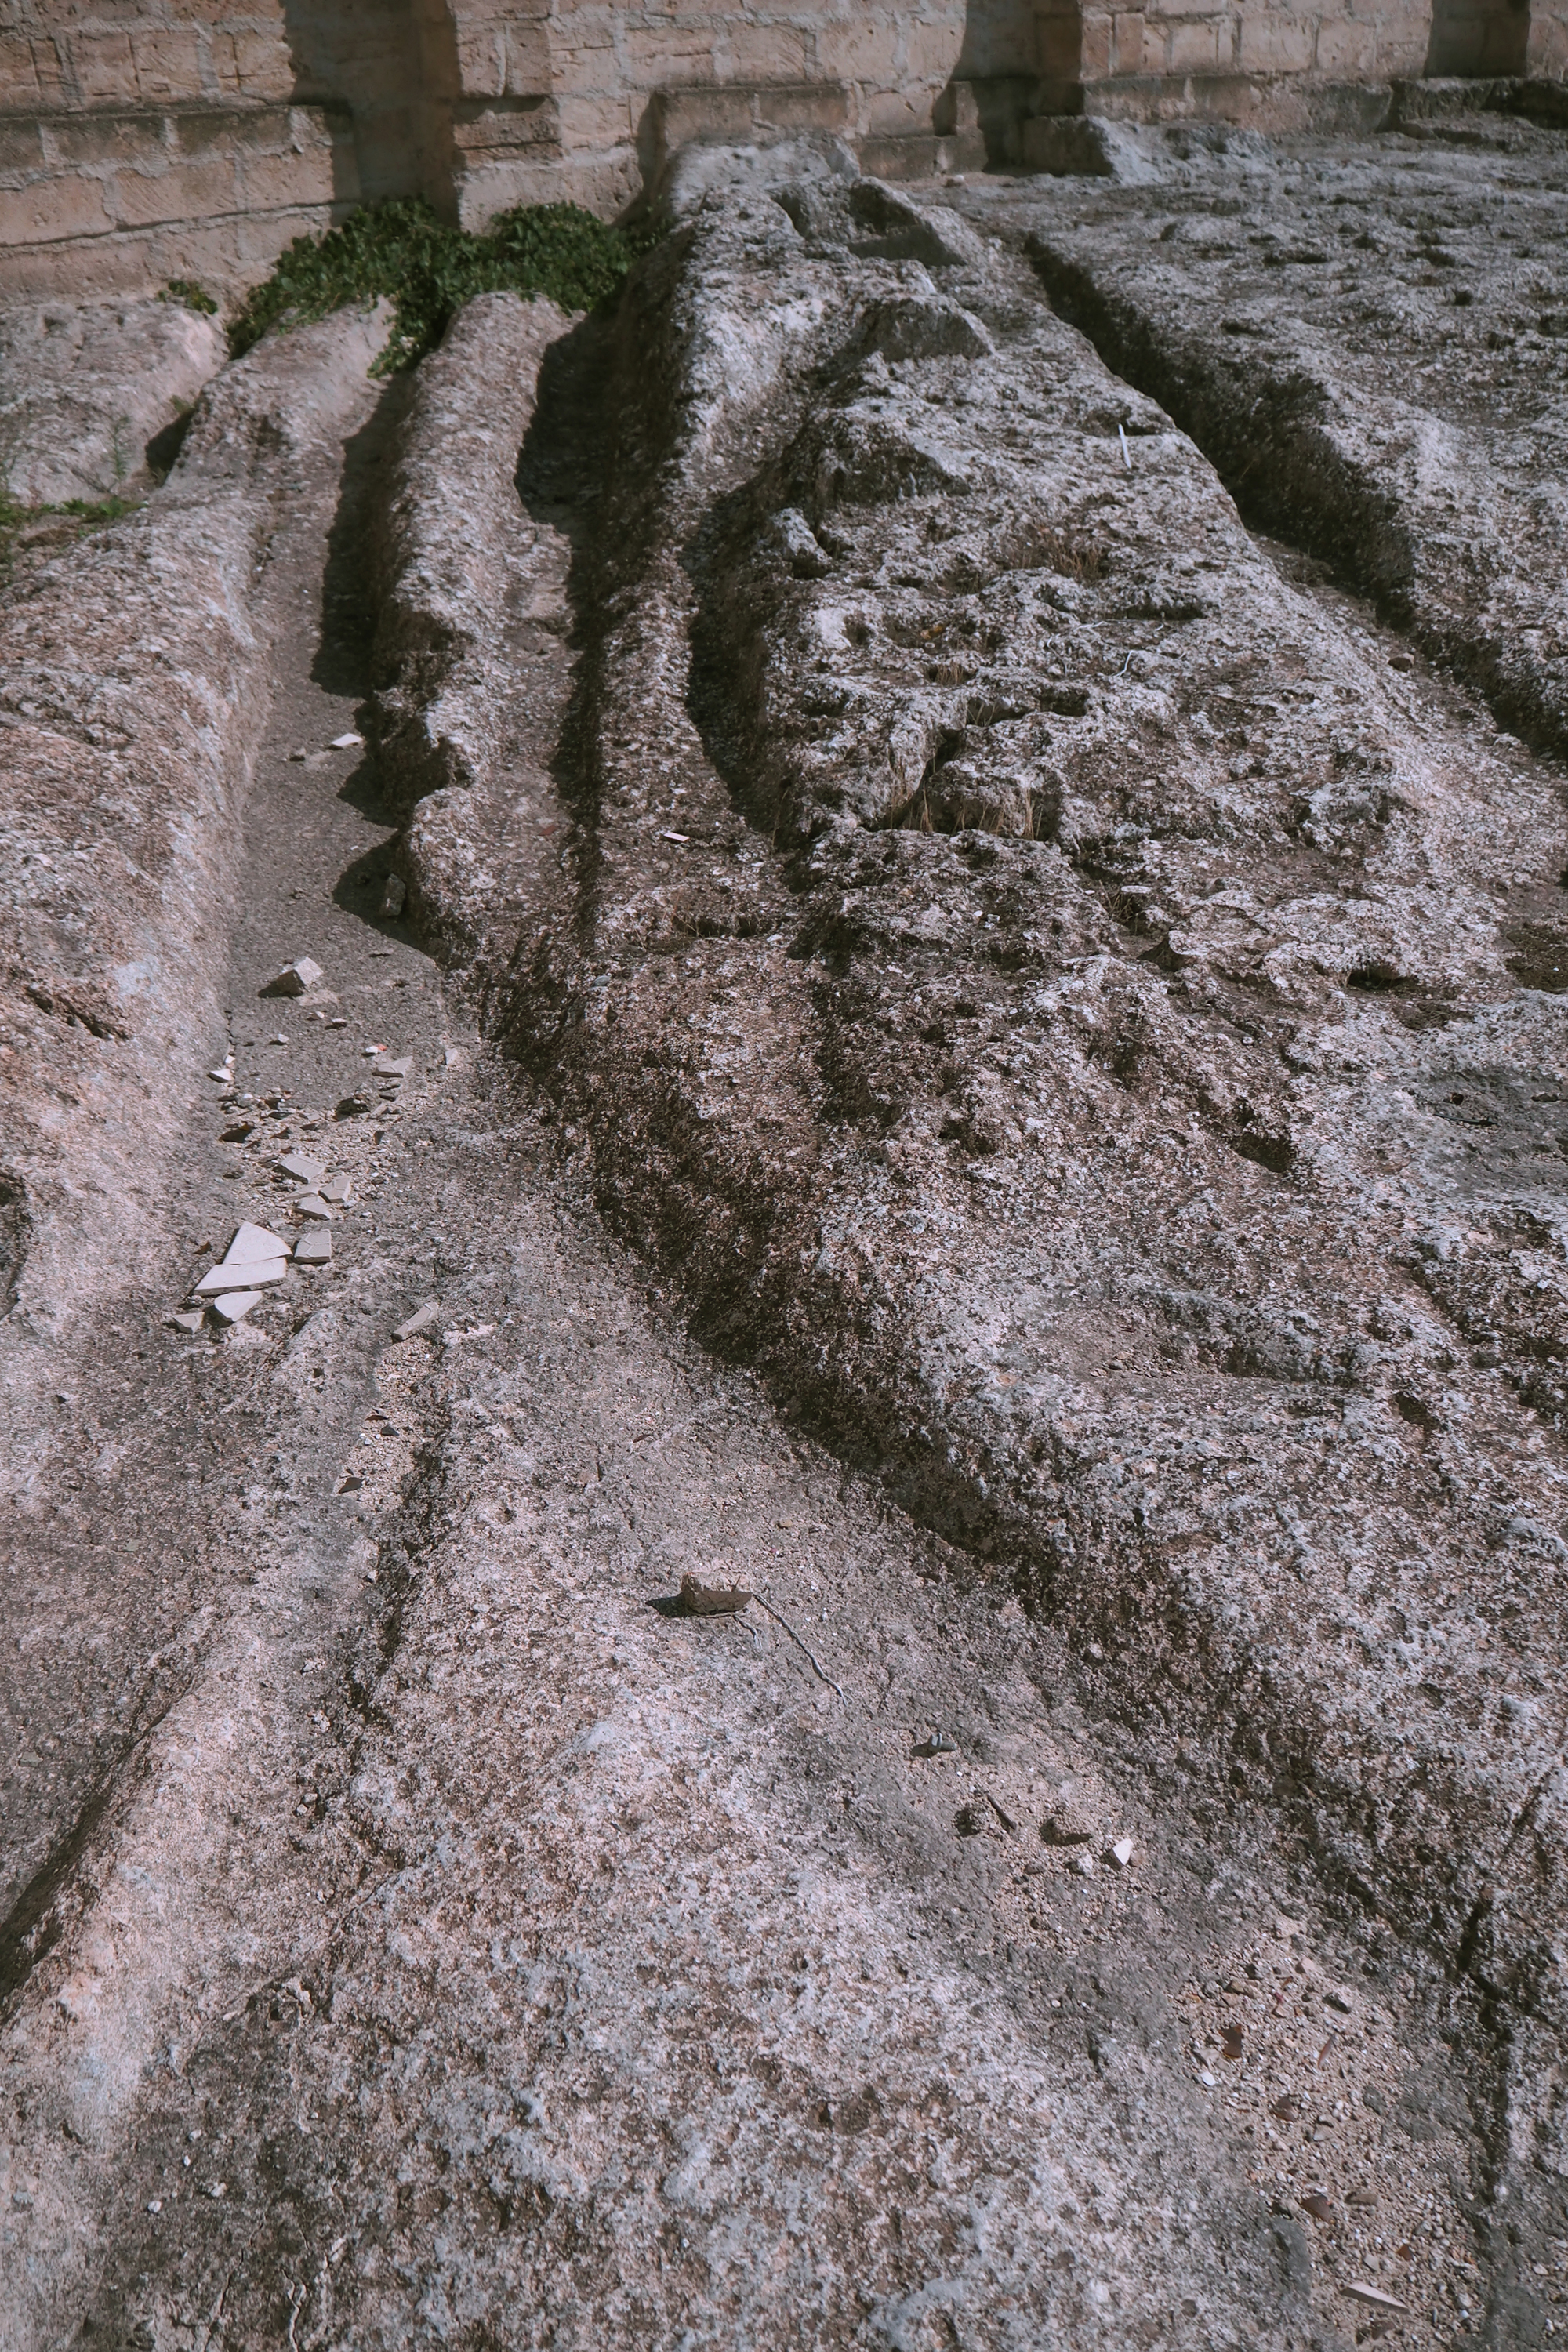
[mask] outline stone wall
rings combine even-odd
[[[0,291],[135,291],[184,275],[226,292],[259,276],[289,236],[325,226],[362,198],[419,191],[470,226],[511,204],[568,196],[614,215],[658,172],[670,149],[689,135],[754,135],[816,125],[851,139],[868,168],[891,178],[1026,160],[1028,117],[1083,110],[1132,119],[1217,115],[1279,130],[1366,119],[1368,89],[1421,73],[1562,75],[1568,67],[1568,0],[0,0]]]

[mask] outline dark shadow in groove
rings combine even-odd
[[[406,410],[414,378],[406,373],[390,380],[365,425],[345,442],[339,493],[328,534],[318,645],[310,673],[311,681],[333,696],[352,696],[363,702],[371,691],[377,610],[372,586],[375,574],[370,541],[379,510],[381,470],[389,458],[394,436]]]
[[[35,1946],[34,1939],[56,1898],[88,1848],[121,1782],[126,1766],[161,1724],[186,1686],[172,1692],[152,1718],[130,1740],[105,1773],[72,1823],[19,1895],[0,1924],[0,2010],[24,1985],[56,1940],[52,1934]]]
[[[599,530],[602,506],[613,468],[613,420],[607,409],[615,381],[618,321],[614,313],[593,312],[547,348],[541,369],[534,409],[519,457],[514,481],[524,514],[565,540],[570,549],[566,590],[574,623],[567,643],[576,656],[570,691],[549,770],[563,805],[584,831],[583,879],[591,883],[600,781],[596,740],[604,667],[605,604],[625,550],[604,548]],[[579,898],[582,920],[592,920],[585,894]]]

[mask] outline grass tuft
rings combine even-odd
[[[216,316],[219,307],[216,299],[196,282],[183,278],[168,281],[156,299],[166,304],[184,307],[200,315]]]
[[[498,289],[550,297],[568,310],[589,310],[617,287],[651,238],[626,234],[571,203],[520,207],[499,216],[483,236],[446,226],[426,200],[398,198],[364,207],[321,238],[297,237],[280,257],[271,277],[251,291],[229,330],[230,352],[237,358],[274,324],[317,320],[343,307],[388,298],[395,306],[395,331],[371,373],[382,376],[413,366],[438,343],[452,316],[473,294]]]

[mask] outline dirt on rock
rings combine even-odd
[[[1471,340],[1407,292],[1391,188],[1455,242],[1558,205],[1556,134],[1510,121],[1503,154],[1426,136],[1272,150],[1144,140],[1139,178],[896,192],[795,146],[674,177],[668,233],[604,317],[484,296],[410,383],[368,383],[374,321],[275,338],[219,379],[147,515],[62,558],[49,612],[189,522],[203,451],[236,447],[264,376],[306,458],[247,460],[269,553],[214,761],[198,895],[216,952],[181,982],[226,1008],[209,1097],[167,1076],[139,1195],[164,1238],[133,1262],[112,1200],[79,1213],[63,1310],[3,1327],[26,1391],[6,1467],[27,1523],[8,1568],[13,1852],[0,1943],[0,2344],[740,2346],[1547,2344],[1568,2284],[1563,2088],[1564,1156],[1568,1136],[1550,450],[1553,395],[1473,392]],[[1465,441],[1465,520],[1371,428],[1417,380],[1335,297],[1310,313],[1250,238],[1255,216],[1294,250],[1328,240],[1422,344],[1426,413]],[[326,1267],[300,1265],[226,1338],[167,1318],[242,1218],[294,1235],[317,1223],[288,1155],[346,1181]],[[137,728],[167,726],[149,639],[126,688]],[[20,1298],[57,1264],[17,1222]],[[258,992],[303,954],[322,972],[292,1000]],[[1406,568],[1373,576],[1375,514]],[[684,1578],[745,1601],[693,1614]]]

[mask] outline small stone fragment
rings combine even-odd
[[[345,750],[362,748],[364,741],[363,735],[353,730],[348,730],[331,740],[331,748],[336,750]]]
[[[213,1268],[196,1283],[194,1295],[199,1297],[213,1297],[242,1289],[271,1285],[284,1280],[286,1263],[282,1256],[272,1259],[246,1260],[237,1265],[221,1265]]]
[[[1228,2062],[1238,2062],[1243,2055],[1244,2030],[1239,2022],[1231,2022],[1223,2029],[1222,2053]]]
[[[309,1218],[329,1219],[333,1213],[331,1205],[320,1192],[312,1191],[298,1196],[291,1204],[297,1213]]]
[[[363,1480],[362,1476],[356,1474],[351,1474],[345,1476],[338,1491],[342,1494],[357,1493],[363,1489]]]
[[[382,1062],[379,1066],[379,1075],[403,1079],[411,1074],[414,1066],[412,1057],[403,1057]]]
[[[1274,2119],[1289,2124],[1297,2120],[1300,2111],[1300,2103],[1290,2095],[1284,2095],[1269,2106],[1268,2113]]]
[[[366,1114],[373,1108],[373,1103],[366,1095],[351,1095],[340,1099],[334,1109],[334,1118],[341,1121],[351,1118]]]
[[[1131,1839],[1124,1838],[1114,1843],[1107,1849],[1104,1858],[1109,1865],[1120,1871],[1131,1866],[1133,1854],[1133,1844]]]
[[[403,914],[406,899],[406,885],[400,876],[394,874],[387,877],[379,911],[384,919],[395,919]]]
[[[1329,2199],[1322,2191],[1315,2190],[1304,2195],[1301,2200],[1303,2209],[1316,2220],[1326,2222],[1332,2219],[1332,2208]]]
[[[174,1328],[190,1334],[197,1333],[203,1328],[205,1318],[204,1309],[176,1311],[167,1318],[168,1322]]]
[[[293,998],[302,995],[322,979],[322,969],[309,957],[302,957],[284,966],[275,978],[260,992],[263,996],[286,997]]]
[[[1350,2191],[1346,2201],[1349,2205],[1359,2210],[1374,2209],[1377,2201],[1375,2192],[1368,2187],[1363,2186]]]
[[[1325,2000],[1329,2007],[1342,2014],[1351,2014],[1354,2008],[1354,1995],[1347,1987],[1331,1986],[1325,1990]]]
[[[363,1058],[374,1058],[384,1054],[385,1050],[384,1045],[379,1044],[368,1044],[362,1050]]]
[[[347,1017],[339,1015],[327,1018],[324,1024],[328,1029],[339,1029],[349,1026]]]
[[[1090,1843],[1092,1832],[1066,1825],[1057,1816],[1047,1816],[1041,1825],[1041,1837],[1046,1845],[1058,1847],[1080,1846]]]
[[[318,1223],[301,1235],[294,1249],[293,1262],[300,1266],[316,1266],[331,1264],[332,1255],[331,1237],[330,1224]]]
[[[1360,2281],[1347,2283],[1342,2290],[1348,2297],[1379,2312],[1404,2314],[1409,2307],[1398,2299],[1373,2286]]]
[[[333,1205],[345,1205],[354,1199],[353,1181],[345,1176],[334,1176],[328,1179],[317,1188],[325,1201]]]
[[[682,1613],[692,1615],[732,1613],[744,1610],[753,1596],[748,1590],[742,1588],[704,1587],[694,1575],[688,1573],[681,1578],[679,1598]]]
[[[245,1143],[258,1131],[253,1122],[247,1119],[232,1124],[220,1132],[219,1140],[227,1143]]]
[[[225,1254],[225,1264],[232,1266],[249,1260],[284,1258],[289,1255],[290,1244],[268,1229],[251,1223],[242,1223],[237,1228]]]
[[[233,1076],[232,1068],[226,1066],[213,1068],[207,1073],[210,1078],[221,1084],[231,1084]]]
[[[1093,1856],[1086,1851],[1081,1850],[1074,1854],[1070,1867],[1086,1879],[1091,1879],[1095,1873],[1095,1865]]]
[[[414,1336],[426,1328],[438,1318],[440,1310],[437,1302],[430,1301],[424,1304],[395,1329],[394,1338],[400,1341]]]
[[[263,1294],[257,1289],[229,1293],[214,1302],[214,1313],[224,1325],[233,1325],[244,1318],[261,1300]]]
[[[280,1171],[294,1180],[313,1188],[321,1184],[327,1173],[327,1166],[301,1153],[291,1153],[281,1157],[275,1163]]]

